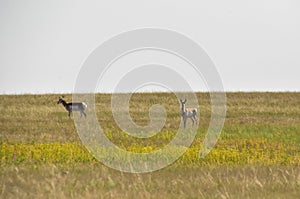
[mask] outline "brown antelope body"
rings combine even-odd
[[[74,111],[79,111],[81,116],[84,115],[86,118],[86,113],[84,111],[86,110],[87,106],[88,105],[84,102],[72,102],[68,103],[62,98],[64,97],[60,97],[57,103],[58,104],[62,104],[64,107],[68,112],[68,115],[70,119],[71,112]]]
[[[194,126],[195,121],[197,125],[197,116],[196,118],[197,112],[197,108],[186,108],[185,105],[187,100],[185,99],[184,101],[180,99],[181,105],[181,114],[183,119],[184,125],[184,129],[186,126],[186,122],[189,117],[192,121]]]

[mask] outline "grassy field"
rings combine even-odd
[[[300,195],[300,93],[227,93],[227,114],[224,128],[216,145],[204,159],[197,157],[210,120],[210,99],[208,93],[197,93],[201,115],[197,134],[191,146],[182,157],[168,167],[154,172],[143,174],[135,174],[125,173],[108,168],[94,158],[80,141],[73,120],[68,118],[67,113],[62,106],[56,104],[59,95],[1,95],[0,118],[0,198],[30,198],[35,197],[68,198],[197,198],[296,198]],[[149,123],[149,108],[154,104],[158,103],[165,106],[168,114],[165,126],[157,135],[146,139],[140,139],[129,136],[119,129],[112,116],[110,104],[111,94],[97,94],[95,100],[98,119],[108,138],[114,143],[124,149],[136,152],[147,152],[161,148],[170,142],[174,137],[180,122],[180,104],[174,95],[166,93],[133,94],[130,104],[130,113],[134,121],[141,126]],[[71,95],[65,95],[65,99],[71,99]]]

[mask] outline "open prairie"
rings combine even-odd
[[[198,155],[208,127],[211,115],[211,107],[209,93],[197,93],[200,113],[199,126],[196,137],[187,152],[173,164],[163,169],[149,173],[141,174],[124,173],[107,167],[93,157],[81,142],[76,130],[73,120],[68,118],[68,114],[61,104],[57,104],[59,94],[33,95],[0,95],[0,163],[1,167],[0,176],[0,198],[106,198],[298,198],[300,194],[300,92],[260,93],[239,93],[227,93],[227,113],[224,127],[216,145],[204,159],[200,159]],[[106,135],[113,143],[126,150],[136,152],[146,152],[160,149],[171,141],[174,137],[181,121],[180,103],[172,93],[141,93],[132,95],[129,109],[133,121],[140,125],[147,125],[149,121],[149,108],[156,103],[164,106],[168,115],[163,129],[153,137],[141,139],[132,137],[122,132],[114,120],[111,110],[111,94],[96,94],[95,99],[95,105],[98,120]],[[73,96],[66,94],[65,99],[70,101]],[[189,120],[187,128],[194,128]],[[89,118],[89,106],[86,113]]]

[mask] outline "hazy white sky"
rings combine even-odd
[[[119,1],[68,1],[54,0],[50,1],[30,0],[26,1],[0,0],[0,93],[37,93],[72,92],[76,78],[81,66],[91,52],[104,41],[122,32],[145,27],[151,27],[171,29],[189,37],[198,43],[205,49],[216,65],[224,84],[225,90],[232,91],[300,91],[300,3],[296,0],[256,0],[242,1],[238,0],[216,1],[199,1],[155,0],[149,1],[141,0]]]

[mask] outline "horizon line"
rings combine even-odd
[[[218,92],[233,93],[299,93],[300,91],[294,90],[226,90],[224,91],[176,91],[172,92],[162,91],[152,91],[132,92],[81,92],[77,93],[73,92],[35,92],[29,93],[31,92],[17,93],[6,93],[0,92],[0,95],[54,95],[63,94],[67,95],[80,94],[128,94],[132,93],[141,94],[162,93],[192,93],[190,92],[199,93],[214,93]]]

